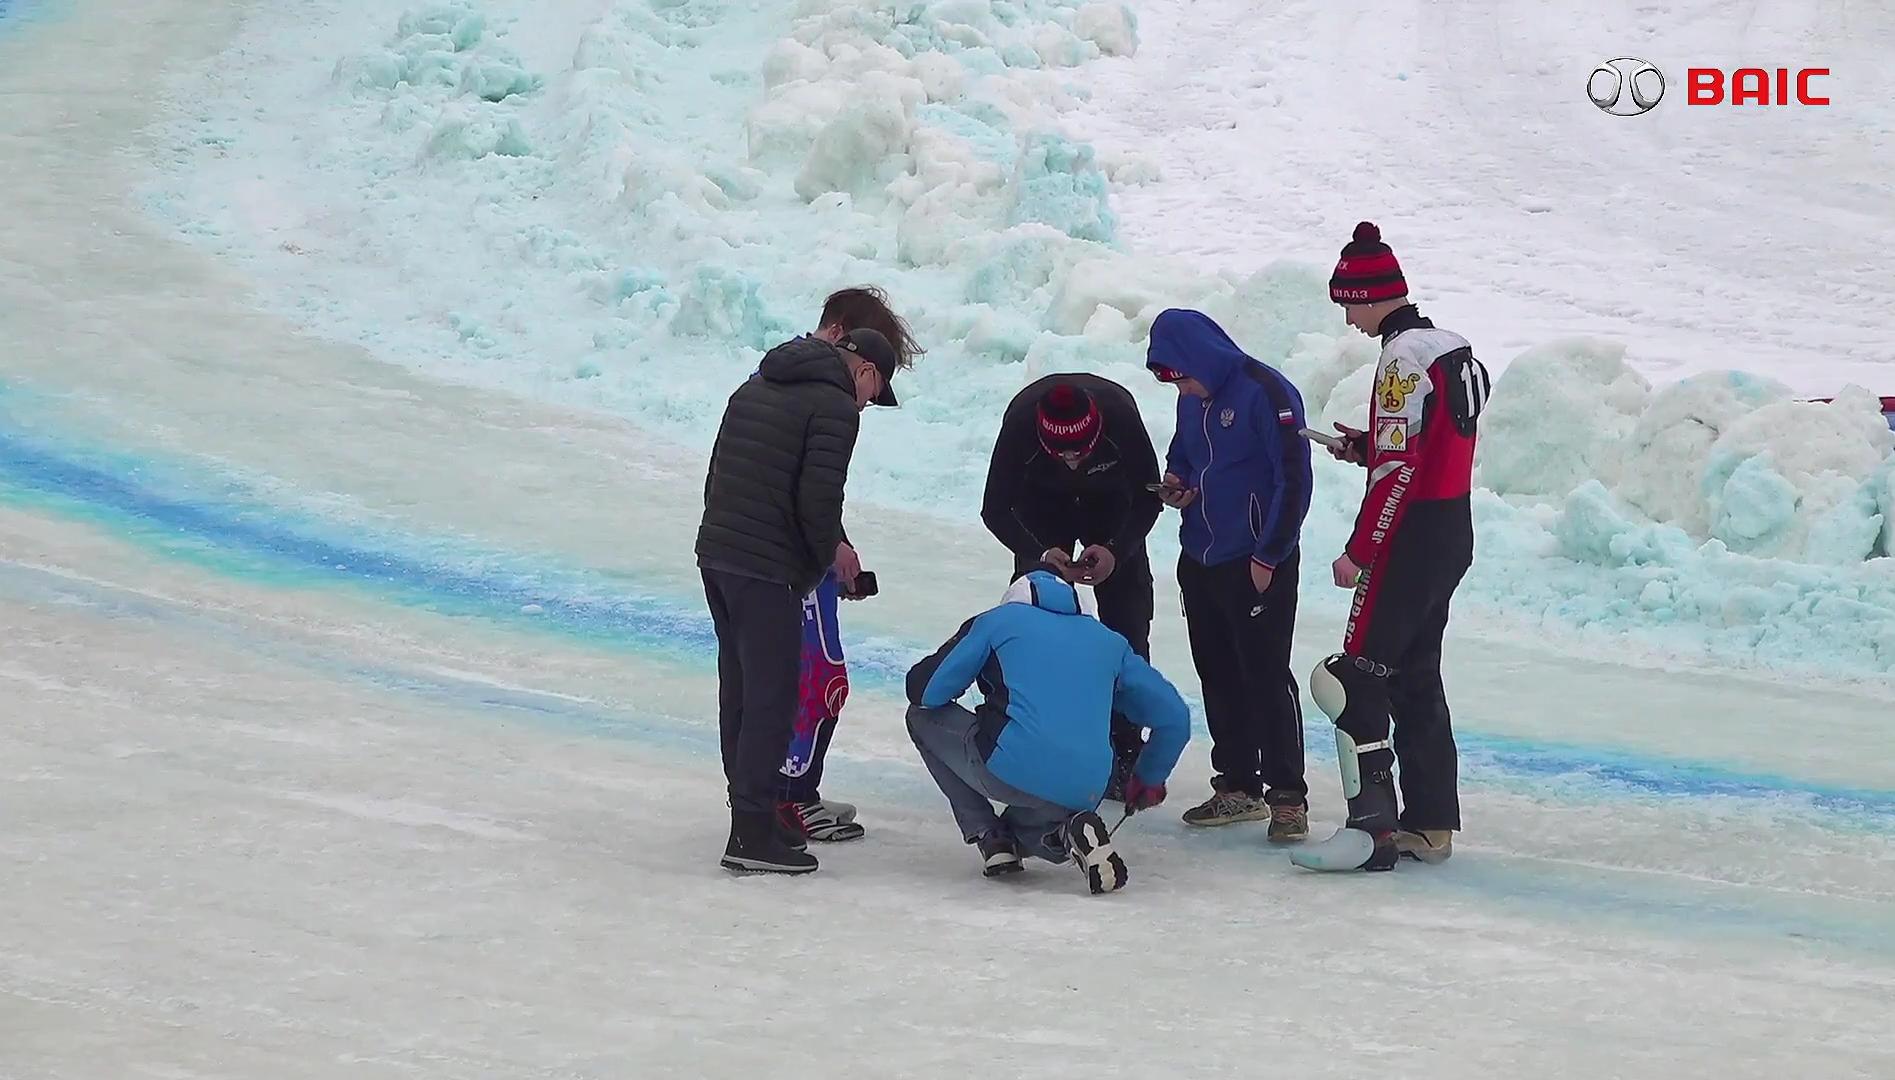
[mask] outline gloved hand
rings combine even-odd
[[[1162,803],[1167,796],[1164,784],[1149,785],[1133,775],[1126,780],[1124,792],[1124,804],[1128,811],[1136,812],[1152,808]]]

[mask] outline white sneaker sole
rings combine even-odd
[[[1118,890],[1127,884],[1129,873],[1125,863],[1112,847],[1110,835],[1103,821],[1095,813],[1082,815],[1076,828],[1077,836],[1072,853],[1074,860],[1086,877],[1090,893],[1097,895]]]
[[[983,869],[984,876],[990,878],[1006,876],[1023,872],[1025,868],[1022,860],[1016,855],[1009,853],[1002,853],[988,858],[985,862]]]
[[[791,876],[811,873],[818,869],[818,865],[794,866],[746,857],[725,855],[720,861],[721,867],[734,873],[747,874],[765,873]]]

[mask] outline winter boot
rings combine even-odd
[[[1017,842],[1010,832],[1001,827],[979,837],[976,842],[984,863],[983,875],[990,878],[1018,873],[1025,870]]]
[[[1308,838],[1308,810],[1306,802],[1288,803],[1271,803],[1271,816],[1267,839],[1273,843],[1301,842]]]
[[[797,803],[779,802],[776,807],[775,816],[779,837],[786,846],[796,851],[806,851],[809,836],[798,811]]]
[[[1246,821],[1261,820],[1272,816],[1272,808],[1261,798],[1240,789],[1225,790],[1216,788],[1211,798],[1183,813],[1182,820],[1188,824],[1203,826],[1217,826]]]
[[[819,865],[817,860],[805,852],[795,850],[785,843],[777,816],[770,812],[733,812],[731,832],[721,864],[725,869],[740,873],[806,874],[815,871]]]
[[[1104,822],[1096,813],[1088,811],[1074,815],[1066,825],[1066,845],[1074,863],[1085,876],[1091,893],[1097,895],[1123,888],[1129,877],[1126,865],[1112,847],[1110,835]]]
[[[1452,830],[1399,830],[1394,835],[1394,842],[1399,854],[1427,864],[1438,864],[1446,861],[1452,855]]]
[[[865,828],[854,821],[855,808],[847,804],[826,802],[820,799],[808,802],[788,804],[809,839],[821,842],[837,842],[861,839],[865,834]],[[840,815],[844,809],[849,814],[846,818]]]

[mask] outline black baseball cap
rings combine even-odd
[[[857,354],[870,361],[884,378],[884,388],[870,403],[886,407],[898,407],[898,400],[892,389],[892,380],[899,363],[896,350],[883,334],[873,329],[858,328],[843,335],[837,343],[837,347]]]

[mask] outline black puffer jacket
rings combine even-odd
[[[847,471],[860,426],[853,379],[841,351],[816,337],[800,337],[773,348],[762,360],[758,375],[745,382],[730,398],[711,455],[705,491],[705,507],[695,548],[700,566],[789,585],[802,593],[814,588],[831,564],[842,533],[843,497]]]

